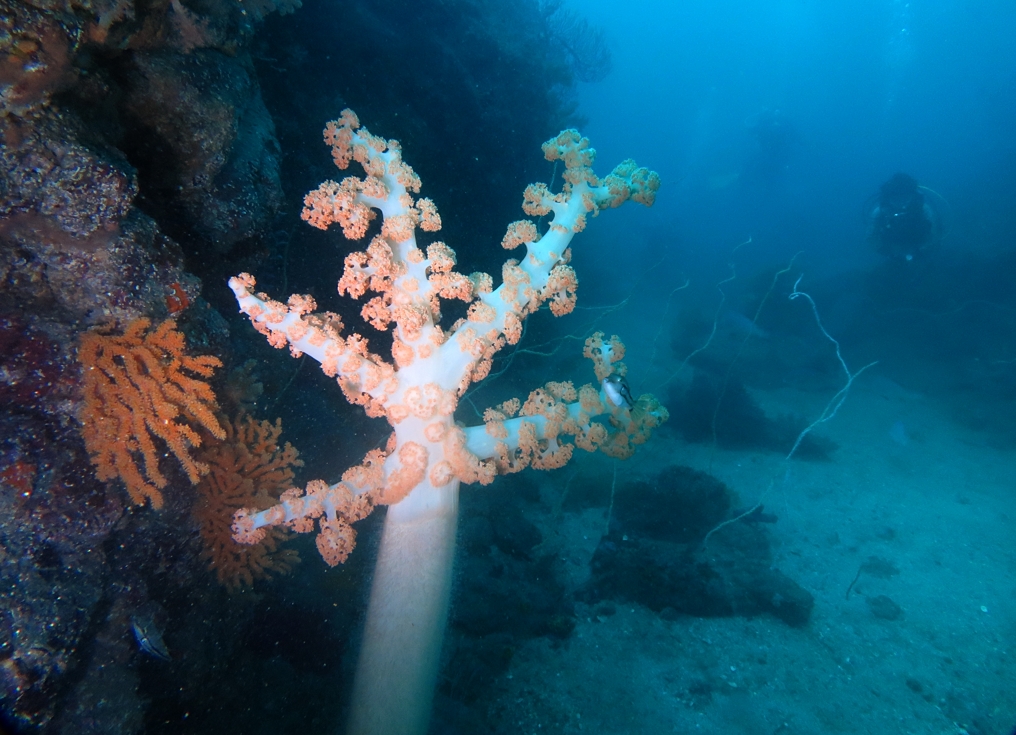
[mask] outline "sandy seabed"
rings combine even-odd
[[[870,733],[1010,735],[1016,719],[1016,450],[992,445],[992,436],[957,424],[940,401],[907,390],[872,371],[858,379],[841,411],[819,431],[839,445],[831,461],[786,460],[776,454],[728,451],[684,443],[666,428],[640,449],[633,472],[649,477],[673,462],[710,472],[734,489],[746,506],[759,500],[780,519],[772,527],[775,565],[816,597],[809,625],[796,630],[773,618],[664,618],[636,604],[579,606],[579,622],[569,640],[532,639],[516,653],[493,699],[516,733],[594,733],[601,735],[656,733]],[[545,544],[564,558],[575,589],[586,579],[592,554],[605,526],[603,508],[573,515],[545,535]],[[827,397],[786,390],[754,395],[767,408],[792,409],[803,415],[819,415]],[[586,471],[611,472],[610,460],[583,456]],[[888,573],[857,573],[873,556]]]

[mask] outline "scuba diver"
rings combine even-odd
[[[868,227],[868,237],[880,254],[889,258],[909,261],[928,254],[941,238],[940,215],[924,192],[929,190],[919,185],[916,179],[904,173],[897,173],[881,186],[878,194],[870,199],[865,207]]]

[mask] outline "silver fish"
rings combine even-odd
[[[162,637],[162,633],[155,624],[151,616],[142,614],[131,616],[131,628],[138,645],[143,652],[155,658],[165,661],[171,661],[171,656]]]
[[[617,407],[623,407],[631,409],[634,405],[629,387],[624,378],[620,375],[612,374],[603,379],[602,384],[602,388],[605,395],[612,404]]]

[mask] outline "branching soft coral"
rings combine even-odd
[[[543,235],[532,220],[510,224],[501,245],[525,251],[502,265],[502,284],[495,289],[489,273],[457,273],[455,253],[446,243],[418,243],[417,229],[430,234],[442,226],[434,201],[418,197],[421,181],[403,159],[400,144],[369,133],[349,109],[323,131],[340,170],[357,161],[366,175],[325,182],[305,197],[303,219],[321,230],[337,223],[347,238],[365,238],[378,212],[382,215],[380,231],[363,250],[347,254],[338,293],[359,299],[372,292],[360,311],[366,323],[392,332],[391,362],[369,351],[365,337],[347,330],[335,313],[317,313],[314,298],[298,294],[281,303],[255,290],[255,277],[244,272],[228,281],[239,305],[272,346],[316,359],[350,402],[362,405],[369,416],[386,418],[394,430],[385,451],[375,450],[333,485],[317,480],[303,491],[287,491],[271,509],[244,508],[234,516],[234,539],[247,545],[263,541],[269,528],[283,526],[307,533],[318,527],[317,547],[329,565],[343,561],[353,545],[352,524],[377,504],[387,505],[347,732],[366,735],[425,733],[450,591],[460,483],[490,483],[496,475],[529,467],[548,470],[566,464],[576,447],[626,458],[668,414],[650,394],[633,399],[625,381],[620,340],[593,334],[585,347],[596,368],[599,386],[552,382],[532,392],[524,404],[516,399],[486,412],[484,425],[463,428],[454,418],[456,406],[470,384],[485,379],[496,351],[521,339],[523,320],[546,303],[558,317],[574,309],[578,279],[569,263],[572,238],[586,227],[587,219],[630,200],[651,206],[660,183],[658,175],[627,160],[602,179],[592,171],[595,152],[575,130],[565,131],[542,146],[547,160],[564,163],[562,190],[554,195],[545,184],[532,184],[524,193],[523,209],[531,218],[554,214]],[[441,298],[468,302],[465,316],[446,329],[441,323]]]

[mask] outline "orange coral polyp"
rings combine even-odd
[[[570,444],[559,445],[555,441],[551,441],[547,449],[534,453],[531,464],[534,469],[548,470],[555,469],[565,466],[572,457],[574,446]]]
[[[493,322],[497,315],[497,310],[482,301],[477,301],[471,305],[467,313],[467,317],[470,321],[482,323],[488,323]]]
[[[341,523],[322,522],[320,531],[316,539],[315,544],[325,563],[333,567],[345,562],[355,545],[355,530],[347,523]]]
[[[446,273],[451,271],[456,264],[456,256],[454,251],[443,242],[438,241],[431,244],[427,247],[427,255],[428,265],[432,273]]]
[[[522,335],[522,322],[520,316],[512,311],[505,314],[504,323],[504,335],[507,342],[513,345],[518,343]]]
[[[429,475],[429,480],[434,487],[441,487],[458,478],[452,466],[448,461],[443,460],[436,463],[432,468]]]
[[[432,289],[436,291],[442,298],[460,300],[468,302],[474,298],[475,292],[473,281],[460,274],[453,272],[451,273],[436,273],[429,276],[428,281]]]
[[[442,442],[446,432],[446,425],[440,421],[434,421],[434,422],[427,424],[424,429],[424,435],[427,441],[434,443]]]
[[[487,409],[484,414],[484,420],[487,433],[491,436],[498,439],[505,439],[510,435],[504,422],[506,417],[502,414],[491,409]]]
[[[359,193],[366,197],[371,199],[382,200],[387,199],[390,193],[389,189],[382,179],[372,176],[366,178],[359,183]]]
[[[419,484],[425,479],[427,470],[429,453],[426,448],[417,442],[407,441],[402,444],[397,454],[401,466],[389,472],[386,485],[381,489],[381,502],[388,504],[397,503],[403,499]]]
[[[509,250],[524,244],[536,241],[538,237],[538,232],[534,223],[528,220],[520,220],[510,224],[502,241],[502,247]]]
[[[407,344],[399,338],[393,338],[392,354],[396,364],[400,369],[405,368],[412,364],[415,358],[415,353],[413,347]]]
[[[576,303],[576,293],[578,282],[574,269],[569,265],[558,264],[550,271],[544,293],[550,296],[550,310],[556,316],[562,316],[573,311]]]
[[[250,516],[249,511],[244,509],[237,512],[235,516],[231,527],[233,540],[240,544],[244,544],[249,545],[258,544],[263,541],[267,534],[267,529],[263,527],[254,528],[254,519]]]
[[[431,313],[428,306],[413,304],[396,307],[393,311],[395,319],[406,340],[414,342],[420,338],[423,330],[431,320]]]
[[[417,202],[417,206],[420,212],[420,225],[421,229],[427,232],[434,232],[440,230],[442,226],[442,222],[435,203],[430,198],[422,198]],[[419,191],[419,179],[417,179],[417,187],[416,191]]]
[[[536,183],[528,186],[524,192],[523,210],[530,216],[540,217],[545,216],[551,212],[551,207],[544,202],[552,199],[550,192],[546,185],[542,183]]]
[[[385,218],[382,227],[381,236],[397,243],[407,241],[415,235],[415,229],[417,222],[417,218],[411,214],[400,214]]]
[[[394,426],[400,423],[410,416],[410,411],[408,407],[403,404],[389,404],[386,408],[386,414],[390,423]]]

